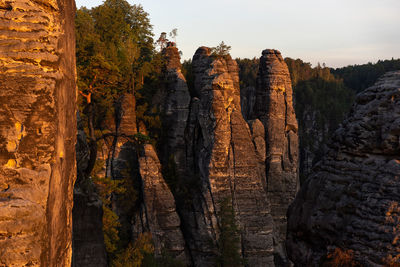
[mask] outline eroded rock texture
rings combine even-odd
[[[0,5],[0,231],[0,266],[71,266],[72,201],[73,183],[76,175],[75,160],[76,118],[75,54],[74,19],[75,5],[73,0],[44,0],[40,1],[26,0],[1,0]]]
[[[397,266],[400,262],[399,240],[400,234],[400,182],[399,178],[400,172],[399,136],[400,132],[400,72],[393,72],[385,75],[374,85],[358,95],[348,117],[334,134],[330,143],[328,152],[314,168],[313,172],[304,185],[289,210],[287,247],[290,258],[299,266],[319,266],[325,262],[328,254],[334,255],[335,249],[352,256],[351,260],[357,262],[362,266]]]
[[[218,214],[220,210],[222,202],[227,199],[231,202],[240,231],[241,247],[241,253],[250,266],[273,266],[272,219],[270,212],[270,206],[264,189],[265,175],[265,166],[262,162],[262,155],[258,155],[252,140],[264,133],[258,132],[253,136],[241,113],[238,69],[237,64],[229,57],[215,57],[210,55],[210,49],[206,47],[200,47],[193,58],[193,70],[195,77],[195,94],[200,97],[192,99],[186,137],[187,143],[187,170],[186,185],[194,189],[187,198],[188,200],[181,208],[183,227],[187,243],[195,266],[211,266],[215,265],[218,252],[218,242],[220,231],[220,218]],[[263,137],[259,142],[264,142]]]
[[[149,144],[136,146],[129,142],[123,146],[119,156],[122,159],[117,167],[120,172],[118,177],[124,175],[128,175],[130,180],[132,178],[133,186],[136,190],[136,196],[130,199],[123,198],[119,197],[115,202],[115,208],[122,224],[124,235],[132,241],[136,240],[144,233],[150,233],[154,242],[155,250],[155,256],[160,257],[164,251],[172,256],[185,261],[185,244],[180,227],[180,220],[176,210],[175,200],[162,175],[160,162],[153,146]]]
[[[90,150],[87,142],[87,138],[78,115],[78,131],[76,149],[77,173],[77,179],[74,188],[73,224],[73,249],[72,266],[75,267],[85,266],[90,267],[100,267],[107,266],[107,259],[104,241],[102,217],[103,217],[103,206],[94,184],[86,171],[88,167],[90,154]]]
[[[138,159],[139,171],[142,187],[142,197],[139,209],[137,211],[133,220],[133,233],[135,238],[140,234],[146,232],[151,232],[155,248],[155,255],[160,257],[164,249],[173,256],[184,261],[185,261],[185,244],[182,233],[180,229],[180,220],[176,210],[174,198],[163,178],[161,172],[161,166],[159,162],[158,157],[152,145],[148,144],[143,147]]]
[[[178,173],[181,176],[184,172],[186,163],[184,134],[189,113],[190,96],[188,87],[185,78],[182,73],[181,70],[180,56],[177,47],[169,46],[163,50],[163,55],[165,59],[164,74],[164,84],[159,93],[161,97],[161,101],[160,109],[162,116],[163,137],[161,141],[160,156],[163,165],[171,167],[171,164],[175,165]]]
[[[186,261],[185,248],[185,242],[180,227],[180,220],[176,210],[175,200],[163,177],[161,165],[155,150],[151,144],[138,144],[142,141],[134,141],[131,137],[138,132],[135,114],[135,100],[133,94],[126,94],[121,101],[121,108],[116,110],[119,112],[116,131],[118,135],[123,135],[117,138],[113,161],[112,170],[114,179],[118,179],[129,181],[126,185],[128,191],[124,196],[116,196],[113,207],[119,217],[122,226],[121,231],[127,242],[134,242],[139,238],[141,234],[150,233],[155,247],[155,257],[161,257],[164,252],[185,262]],[[183,136],[183,128],[182,133],[175,135],[177,141],[170,140],[169,153],[173,153],[173,148],[175,148],[180,136]],[[166,103],[171,103],[172,108],[179,108],[179,98],[172,101],[166,101]],[[171,123],[172,131],[179,132],[179,123]],[[139,129],[140,134],[147,134],[143,125]],[[170,120],[176,122],[177,117],[176,111]],[[171,88],[172,93],[166,94],[168,95],[176,92]]]
[[[288,206],[293,200],[299,187],[298,166],[298,126],[293,107],[291,80],[288,69],[279,51],[266,49],[262,53],[257,81],[255,115],[263,124],[265,128],[266,154],[266,170],[267,184],[266,188],[271,205],[271,211],[274,221],[274,241],[276,256],[284,262],[286,261],[285,250],[283,245],[286,237],[286,214]]]

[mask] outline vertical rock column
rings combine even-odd
[[[157,155],[152,145],[147,144],[140,148],[137,165],[139,168],[140,183],[142,187],[141,196],[139,207],[135,212],[132,221],[133,236],[135,239],[142,233],[148,232],[151,233],[155,248],[155,253],[156,257],[160,257],[164,251],[183,262],[186,262],[185,247],[185,242],[180,227],[181,222],[176,210],[175,200],[161,173],[161,166]]]
[[[177,48],[173,46],[169,46],[163,50],[163,54],[166,63],[164,68],[164,86],[159,93],[161,97],[162,104],[160,106],[162,116],[163,136],[160,159],[163,165],[171,165],[171,159],[173,159],[176,167],[176,171],[178,175],[183,175],[185,168],[185,143],[184,134],[189,113],[190,95],[186,80],[181,71],[180,55]]]
[[[291,80],[288,69],[279,51],[275,50],[264,50],[260,59],[260,64],[257,82],[255,112],[257,117],[263,124],[265,128],[266,152],[266,168],[267,190],[271,205],[271,210],[274,221],[275,228],[274,232],[275,240],[276,253],[285,259],[285,254],[283,245],[286,235],[286,213],[289,205],[293,200],[299,187],[298,172],[298,126],[293,107]]]
[[[219,234],[225,229],[220,229],[220,215],[221,203],[228,198],[234,210],[236,222],[240,232],[241,247],[240,251],[250,266],[273,266],[272,221],[269,205],[263,184],[265,180],[265,169],[258,156],[252,140],[252,134],[241,113],[238,68],[236,62],[229,57],[212,56],[208,47],[200,47],[193,58],[193,69],[195,76],[195,94],[200,97],[192,99],[191,110],[187,131],[187,157],[189,177],[195,180],[195,187],[198,191],[192,194],[191,210],[187,209],[184,214],[184,228],[186,232],[191,231],[186,235],[195,266],[214,266],[218,254]]]
[[[0,1],[0,265],[9,266],[71,266],[71,241],[73,184],[76,173],[75,160],[76,114],[75,55],[74,17],[75,7],[73,0],[45,0],[41,1],[21,0]]]

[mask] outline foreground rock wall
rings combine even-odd
[[[76,118],[75,52],[74,19],[75,6],[73,1],[68,0],[52,1],[11,0],[0,2],[0,146],[0,265],[11,266],[71,266],[72,189],[76,173],[75,164]]]
[[[385,75],[374,85],[358,95],[349,115],[332,137],[328,152],[314,168],[289,210],[287,246],[290,258],[297,266],[319,266],[333,258],[347,258],[349,266],[356,263],[362,266],[397,266],[400,262],[399,252],[400,220],[399,214],[400,188],[399,176],[400,172],[400,118],[400,72],[393,72]]]

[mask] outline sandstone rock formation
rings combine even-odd
[[[0,162],[0,266],[70,266],[72,249],[72,195],[75,176],[76,105],[74,23],[75,4],[70,0],[50,1],[16,0],[4,1],[0,2]]]
[[[113,178],[118,179],[129,179],[137,195],[128,200],[117,196],[114,205],[114,209],[118,215],[122,226],[121,233],[133,242],[139,238],[142,233],[150,233],[155,247],[155,257],[161,257],[164,252],[186,263],[185,244],[180,227],[180,220],[176,210],[175,200],[163,177],[160,161],[153,146],[149,144],[141,144],[142,140],[133,140],[132,136],[138,132],[135,113],[135,100],[133,95],[128,94],[123,97],[121,107],[117,109],[119,121],[117,121],[116,133],[123,136],[117,138],[112,168],[114,173]],[[169,139],[168,145],[169,153],[174,153],[179,145],[182,146],[184,127],[180,126],[181,120],[186,121],[175,109],[180,110],[180,105],[184,104],[181,98],[174,98],[174,93],[179,96],[180,90],[186,90],[179,87],[184,81],[180,83],[179,78],[184,78],[180,72],[176,72],[178,87],[170,88],[166,95],[166,106],[164,118],[169,119],[170,125],[168,137],[173,136],[173,140]],[[139,127],[139,134],[147,134],[146,130],[143,125]]]
[[[171,255],[186,262],[185,255],[185,242],[180,227],[180,220],[176,210],[174,198],[163,178],[161,172],[161,167],[156,153],[152,145],[148,144],[143,147],[138,159],[139,169],[142,187],[142,197],[140,205],[133,219],[133,234],[136,239],[140,233],[151,232],[155,248],[155,255],[159,257],[165,249]]]
[[[162,119],[162,126],[164,133],[161,142],[162,143],[160,151],[161,153],[160,157],[163,165],[166,166],[171,165],[171,159],[175,164],[179,175],[183,175],[185,168],[185,144],[184,135],[189,112],[190,94],[185,78],[182,73],[181,70],[180,56],[177,48],[173,46],[169,46],[162,51],[165,60],[164,75],[164,86],[159,93],[161,102],[160,107]]]
[[[334,134],[330,143],[328,152],[314,168],[312,173],[301,189],[289,210],[287,246],[290,258],[298,266],[319,266],[334,257],[347,256],[348,260],[363,266],[397,266],[400,262],[399,252],[400,222],[399,212],[400,188],[399,176],[400,172],[399,140],[400,130],[400,72],[392,72],[385,75],[374,85],[358,95],[348,117]]]
[[[180,227],[180,220],[176,210],[174,198],[162,176],[160,163],[157,155],[152,145],[148,144],[142,145],[138,145],[128,142],[122,148],[119,156],[120,160],[117,166],[118,174],[117,179],[121,179],[123,175],[129,175],[129,179],[133,180],[134,188],[138,191],[133,203],[128,203],[119,197],[115,202],[115,208],[122,224],[124,235],[129,237],[134,242],[142,233],[150,233],[154,242],[155,250],[155,256],[160,257],[165,250],[168,254],[181,260],[186,262],[185,249],[185,244]]]
[[[260,66],[257,81],[255,111],[255,115],[263,124],[265,128],[266,154],[266,188],[271,205],[271,213],[274,220],[274,241],[276,257],[284,263],[286,261],[285,250],[283,245],[286,237],[286,214],[288,206],[293,200],[299,187],[298,166],[298,126],[293,107],[291,80],[288,69],[279,51],[267,49],[263,51],[260,60]]]
[[[77,179],[74,188],[73,224],[73,244],[72,267],[78,267],[82,266],[89,267],[100,267],[107,266],[107,256],[104,242],[103,227],[103,206],[95,186],[90,177],[88,177],[86,171],[90,157],[89,152],[90,151],[82,125],[78,115],[78,132],[76,148],[77,172]]]
[[[224,230],[219,228],[220,222],[219,212],[223,201],[227,199],[231,202],[241,234],[241,253],[250,266],[273,266],[272,219],[270,212],[270,207],[264,187],[265,179],[265,166],[262,162],[262,158],[257,155],[252,139],[263,133],[258,132],[252,136],[249,128],[241,113],[238,68],[236,62],[229,57],[211,56],[209,47],[201,47],[196,52],[193,58],[193,69],[195,77],[195,95],[200,97],[192,99],[186,135],[187,149],[187,167],[186,186],[194,190],[187,193],[188,203],[184,203],[180,208],[181,217],[185,236],[195,266],[212,266],[217,262],[219,233]]]

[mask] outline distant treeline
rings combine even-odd
[[[346,87],[358,93],[371,86],[375,83],[380,76],[389,71],[400,70],[400,59],[392,59],[390,60],[379,60],[376,64],[371,63],[360,65],[354,65],[335,69],[331,69],[331,72],[337,77],[342,79]]]

